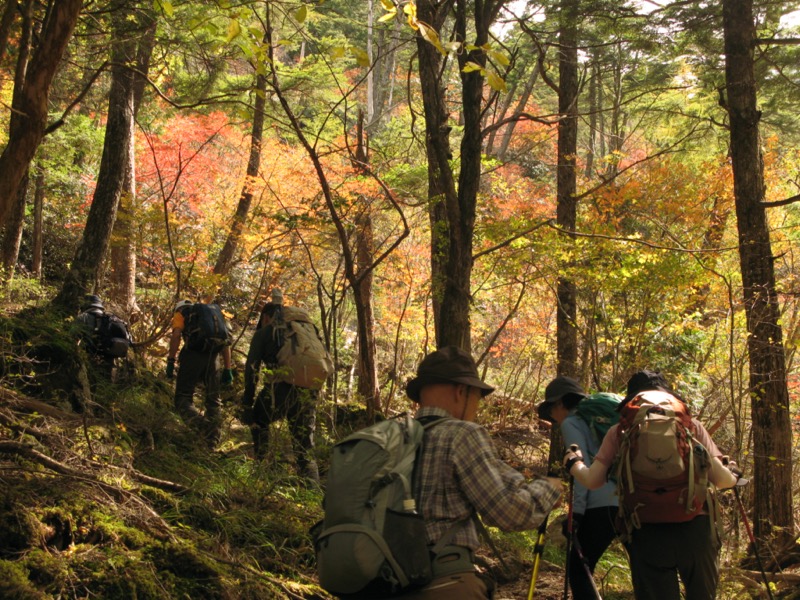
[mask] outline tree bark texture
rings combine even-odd
[[[17,196],[20,184],[41,141],[47,124],[49,90],[61,58],[74,29],[82,6],[82,0],[50,0],[39,41],[28,65],[21,94],[21,103],[26,109],[9,129],[8,142],[0,158],[0,224],[5,224],[8,213]]]
[[[34,33],[33,0],[28,0],[21,8],[22,21],[14,80],[14,89],[12,97],[12,108],[9,119],[9,130],[19,127],[25,112],[24,100],[25,77],[30,59]],[[29,177],[26,169],[14,200],[7,214],[7,218],[4,224],[0,263],[3,268],[3,278],[10,281],[13,277],[18,257],[23,231],[28,182]]]
[[[136,192],[135,137],[132,132],[130,140],[129,155],[124,177],[123,188],[112,233],[110,252],[110,270],[111,296],[120,307],[124,307],[125,313],[131,320],[138,311],[136,300],[136,284],[137,252],[135,224],[137,217],[138,206]],[[153,50],[155,44],[156,20],[153,11],[144,7],[135,9],[136,20],[130,22],[139,24],[130,31],[120,31],[119,36],[133,36],[136,40],[136,61],[133,76],[133,118],[135,122],[143,96]]]
[[[37,279],[41,279],[42,275],[43,259],[43,209],[45,197],[45,177],[46,173],[43,168],[38,168],[35,181],[33,223],[32,242],[32,257],[31,272]]]
[[[576,158],[577,153],[578,101],[577,20],[579,0],[562,0],[560,11],[559,60],[559,108],[557,170],[557,222],[560,228],[569,232],[574,232],[576,224],[577,205],[576,192],[577,187]],[[557,285],[557,374],[574,377],[578,376],[577,309],[576,286],[569,276],[570,264],[563,264]]]
[[[428,207],[431,236],[431,294],[437,345],[442,345],[439,335],[439,324],[442,319],[441,312],[447,275],[447,258],[449,254],[449,231],[447,204],[457,202],[455,180],[450,164],[452,157],[449,136],[451,128],[448,123],[449,113],[445,104],[445,95],[442,83],[442,57],[435,47],[417,35],[418,58],[426,135],[426,154],[428,165]],[[440,31],[446,15],[452,3],[448,2],[443,6],[433,0],[423,0],[417,3],[417,13],[420,20]]]
[[[417,7],[419,20],[433,26],[439,32],[447,9],[455,8],[455,39],[465,45],[473,45],[478,49],[460,52],[458,58],[461,83],[461,118],[463,129],[460,151],[460,167],[457,189],[449,160],[449,130],[440,70],[441,60],[437,50],[419,36],[417,40],[423,101],[425,107],[429,178],[436,185],[429,188],[429,200],[433,203],[442,200],[447,222],[431,221],[432,236],[446,230],[447,244],[442,251],[441,239],[432,238],[432,252],[439,252],[440,262],[431,262],[435,294],[438,282],[444,284],[438,311],[434,311],[437,346],[456,345],[471,353],[470,321],[472,254],[477,198],[481,178],[482,132],[481,122],[484,76],[479,70],[464,73],[466,62],[486,66],[486,54],[481,47],[489,42],[489,29],[504,1],[471,3],[464,0],[449,2],[418,2]],[[474,35],[468,32],[468,23],[474,24]],[[439,215],[432,205],[431,217]],[[443,272],[433,272],[434,268],[443,268]]]
[[[745,311],[747,316],[754,469],[754,512],[753,527],[755,535],[763,541],[775,532],[773,526],[786,537],[792,536],[794,531],[792,507],[792,443],[784,349],[769,230],[763,202],[765,191],[759,136],[760,112],[757,108],[753,58],[755,31],[751,0],[723,0],[723,15],[726,64],[725,70],[728,112],[730,121],[731,153]]]
[[[108,112],[103,151],[95,191],[82,238],[55,303],[73,312],[79,307],[81,296],[95,289],[101,277],[104,260],[107,254],[129,163],[134,124],[135,73],[128,66],[135,63],[137,44],[132,32],[133,23],[125,18],[130,14],[125,8],[125,0],[117,0],[112,6],[112,16],[116,38],[112,48],[111,85],[109,95]]]

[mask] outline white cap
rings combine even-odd
[[[180,301],[175,305],[175,310],[176,312],[180,310],[182,308],[186,306],[189,306],[193,303],[190,301],[185,299]]]
[[[273,288],[271,294],[271,302],[274,304],[282,305],[283,301],[282,291],[278,288]]]

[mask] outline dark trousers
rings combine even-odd
[[[185,348],[180,351],[178,370],[175,389],[175,408],[187,424],[198,428],[208,443],[214,445],[219,441],[221,422],[221,407],[219,371],[217,367],[217,359],[218,353],[205,353]],[[194,406],[193,399],[195,390],[201,382],[204,387],[205,399],[204,404],[206,410],[202,413]]]
[[[688,522],[661,524],[643,524],[641,529],[634,529],[629,549],[635,596],[637,600],[677,600],[681,599],[679,579],[684,583],[686,600],[711,600],[715,598],[719,575],[719,545],[712,533],[710,518],[706,515],[701,515]]]
[[[569,581],[572,592],[573,598],[577,600],[592,600],[596,598],[590,577],[583,565],[578,550],[578,545],[583,555],[583,561],[588,567],[590,572],[594,573],[595,567],[600,558],[616,536],[615,522],[618,510],[617,506],[608,506],[596,508],[587,509],[582,518],[576,536],[577,544],[573,543],[570,556],[569,571]]]
[[[266,383],[257,397],[254,406],[254,424],[251,429],[253,434],[255,457],[263,460],[268,450],[270,423],[286,417],[291,436],[294,453],[301,474],[318,479],[317,466],[312,453],[314,445],[314,433],[316,421],[316,407],[318,392],[307,388],[300,388],[284,382]]]

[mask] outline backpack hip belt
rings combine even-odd
[[[470,572],[475,571],[475,562],[473,552],[467,547],[452,545],[447,545],[436,551],[436,546],[432,547],[431,552],[431,559],[432,573],[434,578],[438,578],[443,577],[457,573]]]

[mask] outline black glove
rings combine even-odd
[[[736,462],[732,460],[726,455],[722,457],[722,461],[724,466],[737,478],[737,482],[742,477],[743,473],[741,469],[738,466]]]
[[[583,462],[582,454],[579,449],[573,450],[569,448],[564,455],[563,464],[568,474],[572,475],[571,471],[574,465],[578,462]]]
[[[173,379],[174,375],[175,363],[175,358],[168,358],[166,368],[166,375],[167,379]]]
[[[578,528],[581,521],[584,515],[581,513],[573,513],[572,518],[572,524],[573,538],[577,535]],[[565,518],[562,522],[562,534],[565,538],[569,538],[568,525],[568,518]]]

